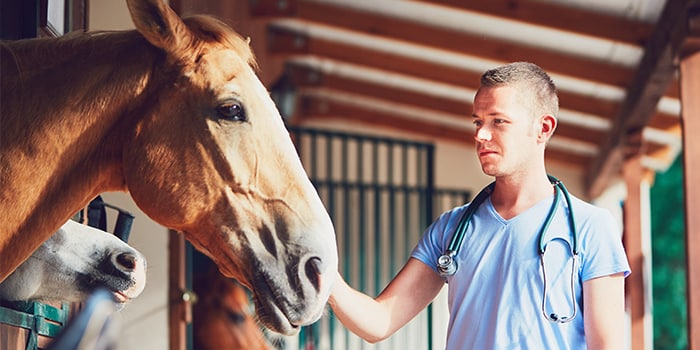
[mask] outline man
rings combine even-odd
[[[532,63],[516,62],[484,72],[474,102],[472,118],[476,128],[475,137],[477,153],[483,172],[496,178],[482,203],[471,203],[444,213],[427,230],[403,268],[378,297],[372,298],[353,289],[339,277],[332,292],[330,304],[339,320],[350,330],[371,343],[387,338],[408,322],[431,302],[447,282],[450,314],[447,342],[447,349],[622,349],[624,342],[624,279],[630,272],[615,221],[610,213],[571,196],[570,201],[557,200],[563,191],[547,177],[544,161],[545,147],[557,126],[558,100],[554,83],[542,69]],[[441,276],[436,262],[447,250],[465,212],[472,204],[476,210],[463,231],[464,239],[453,257],[458,267],[453,275]],[[539,233],[544,234],[545,255],[539,255]],[[576,235],[572,234],[569,212],[573,214]],[[553,212],[551,221],[546,218]]]

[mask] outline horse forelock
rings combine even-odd
[[[249,42],[223,22],[211,16],[203,15],[196,15],[185,18],[184,21],[190,30],[196,35],[198,39],[206,43],[217,43],[234,49],[238,53],[242,60],[252,67],[257,70],[258,66],[254,55],[249,45]]]

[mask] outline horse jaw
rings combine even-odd
[[[36,260],[30,258],[21,265],[0,284],[0,299],[9,301],[30,300],[36,299],[39,295],[44,273],[42,265],[36,262]]]
[[[297,333],[301,327],[317,321],[322,315],[330,293],[331,285],[335,278],[338,264],[334,239],[324,240],[314,239],[318,234],[303,235],[297,232],[333,232],[329,222],[309,220],[305,222],[315,222],[317,226],[310,226],[298,218],[293,222],[277,222],[284,215],[273,215],[288,207],[279,201],[259,201],[267,203],[268,209],[253,211],[255,204],[229,194],[236,200],[235,217],[225,221],[236,225],[215,227],[203,224],[196,228],[203,230],[213,230],[207,235],[217,240],[201,241],[202,234],[196,236],[187,231],[183,232],[191,243],[200,251],[209,256],[218,266],[221,273],[226,276],[237,280],[253,292],[258,320],[268,328],[276,332],[289,335]],[[222,222],[210,217],[199,222]],[[297,233],[292,235],[287,229]]]

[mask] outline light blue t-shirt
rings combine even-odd
[[[553,202],[553,197],[543,200],[512,219],[506,221],[496,212],[489,197],[478,208],[470,222],[463,242],[455,258],[458,265],[456,274],[446,278],[450,316],[446,349],[586,349],[583,315],[582,281],[622,272],[627,276],[630,271],[617,223],[609,212],[571,196],[574,215],[580,243],[578,259],[574,272],[574,289],[577,314],[573,321],[564,324],[551,322],[544,317],[542,309],[543,291],[543,279],[539,255],[539,233]],[[544,313],[570,316],[573,311],[571,292],[571,235],[568,222],[566,202],[562,199],[546,234],[545,268],[548,288]],[[448,246],[467,204],[442,214],[427,230],[412,253],[412,257],[421,261],[437,272],[436,263]]]

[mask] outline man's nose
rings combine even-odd
[[[482,127],[477,128],[475,135],[475,140],[481,142],[490,140],[492,135],[490,131],[486,128],[482,126]]]

